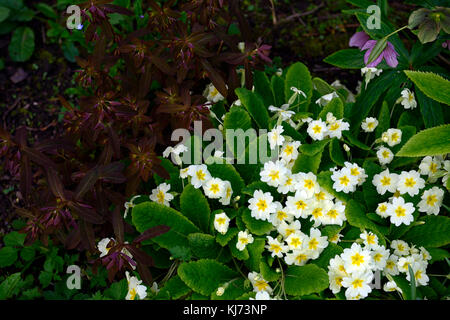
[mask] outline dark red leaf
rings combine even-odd
[[[162,225],[158,226],[156,226],[149,229],[144,232],[134,240],[134,243],[139,243],[146,240],[156,237],[165,233],[169,231],[170,229],[170,227]]]

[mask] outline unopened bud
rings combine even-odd
[[[221,124],[219,124],[218,129],[221,131],[223,131],[223,125]]]
[[[281,273],[281,269],[280,268],[276,268],[275,272],[276,270],[276,273]]]
[[[225,288],[223,287],[219,287],[216,292],[217,297],[218,296],[222,296],[224,294],[225,290]]]
[[[350,147],[346,144],[344,144],[343,147],[346,152],[349,152],[350,151]]]

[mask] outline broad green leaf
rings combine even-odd
[[[425,128],[430,128],[444,124],[444,119],[443,110],[441,104],[436,101],[425,96],[425,94],[416,86],[415,94],[417,98],[417,102],[420,108],[420,111],[422,115],[425,126]]]
[[[342,151],[342,148],[337,138],[334,138],[331,142],[329,146],[329,151],[331,160],[336,164],[340,166],[344,166],[345,160],[346,162],[344,155]]]
[[[18,252],[16,248],[10,247],[3,247],[0,251],[0,268],[2,268],[10,266],[14,264],[18,257]]]
[[[233,106],[228,113],[225,114],[224,124],[223,122],[224,129],[243,129],[244,131],[251,128],[252,126],[250,115],[243,108],[235,106]]]
[[[120,280],[122,281],[112,283],[110,287],[106,290],[105,291],[104,295],[114,300],[124,300],[127,294],[128,288],[127,280],[125,279]]]
[[[336,52],[325,58],[324,61],[325,62],[343,69],[360,69],[365,66],[364,61],[364,53],[358,49],[345,49]]]
[[[223,247],[227,245],[231,240],[232,239],[238,234],[239,230],[238,228],[232,227],[228,229],[228,230],[225,234],[217,233],[216,238],[216,242],[220,244]]]
[[[257,70],[254,73],[254,80],[255,92],[261,96],[263,100],[266,107],[276,104],[275,103],[274,97],[271,85],[267,76],[264,72]]]
[[[250,289],[246,289],[244,284],[245,280],[241,278],[240,278],[231,282],[226,288],[222,296],[217,296],[216,292],[213,292],[211,296],[211,300],[235,300],[247,293]]]
[[[251,233],[257,235],[263,235],[272,230],[274,228],[273,227],[272,223],[262,220],[258,220],[252,217],[250,209],[249,209],[245,207],[242,211],[242,219],[245,224]]]
[[[328,271],[329,261],[337,255],[341,254],[343,251],[342,247],[339,246],[329,241],[328,245],[320,255],[318,259],[314,260],[311,261],[311,263],[316,265],[325,270]]]
[[[450,125],[443,125],[441,126],[423,130],[419,132],[410,139],[406,143],[400,150],[396,155],[402,157],[419,157],[439,155],[450,153]]]
[[[326,146],[331,140],[332,139],[326,139],[318,141],[317,141],[310,144],[304,144],[299,147],[299,150],[301,154],[312,156],[322,152]]]
[[[22,248],[20,252],[20,256],[23,260],[27,262],[32,260],[35,257],[36,251],[31,245],[30,247],[26,247]]]
[[[342,100],[339,98],[334,98],[326,105],[323,108],[318,117],[322,119],[322,120],[326,120],[327,115],[330,111],[337,119],[342,119],[344,116],[344,106]]]
[[[238,241],[238,237],[236,235],[229,243],[229,247],[232,255],[239,260],[240,260],[244,261],[249,259],[249,254],[247,248],[243,248],[245,249],[241,251],[242,250],[237,249],[236,245]]]
[[[218,289],[218,287],[229,281],[238,275],[236,272],[228,267],[216,261],[208,259],[204,259],[193,262],[183,262],[178,268],[178,274],[183,282],[194,291],[203,295],[209,296]]]
[[[328,288],[329,282],[327,273],[321,268],[315,265],[309,264],[304,266],[292,266],[287,269],[285,277],[285,290],[288,295],[298,296],[302,296],[314,293],[318,293]]]
[[[14,231],[5,235],[3,239],[5,246],[23,246],[26,236],[26,234],[23,234],[16,231]]]
[[[316,77],[312,79],[314,87],[321,96],[332,93],[332,92],[336,91],[335,88],[334,88],[321,78]]]
[[[188,239],[189,245],[194,255],[199,258],[216,258],[220,251],[220,247],[217,244],[214,236],[208,234],[198,233],[192,233],[188,235]]]
[[[407,76],[424,94],[433,99],[437,101],[445,104],[450,105],[450,81],[434,73],[428,72],[413,71],[409,70],[404,71]]]
[[[41,2],[36,4],[36,8],[47,17],[53,19],[57,19],[58,17],[58,15],[52,7],[44,3]]]
[[[6,278],[0,285],[0,300],[6,300],[11,298],[14,294],[16,290],[16,289],[20,287],[21,280],[21,276],[20,272],[11,275]]]
[[[282,274],[273,269],[263,260],[261,260],[260,265],[260,272],[263,278],[264,279],[269,282],[276,281],[280,278],[281,275]]]
[[[426,248],[426,249],[429,253],[431,256],[431,260],[430,262],[431,264],[437,261],[441,261],[447,258],[450,258],[450,253],[449,251],[445,249],[435,248]]]
[[[267,106],[265,106],[263,100],[259,96],[252,92],[244,88],[237,88],[235,91],[243,106],[244,106],[260,128],[263,129],[268,129],[269,120],[269,116]]]
[[[450,218],[443,216],[435,216],[425,216],[420,220],[426,223],[420,225],[414,226],[403,236],[403,240],[410,242],[418,246],[431,247],[441,247],[446,245],[450,243]]]
[[[174,300],[179,299],[185,296],[191,292],[191,289],[182,281],[178,275],[175,275],[167,281],[157,294],[156,299],[168,300]]]
[[[346,140],[350,146],[356,147],[362,150],[369,151],[370,149],[370,147],[365,144],[361,142],[355,137],[350,133],[347,131],[345,131],[341,134],[348,140]]]
[[[132,211],[132,221],[137,230],[141,233],[155,226],[164,225],[171,228],[168,232],[152,239],[155,242],[164,248],[169,249],[178,246],[183,247],[187,247],[187,235],[191,233],[200,232],[200,231],[195,225],[179,212],[169,207],[153,202],[144,202],[135,206]]]
[[[352,199],[346,205],[345,215],[346,215],[349,224],[353,226],[362,229],[360,230],[367,229],[373,231],[378,237],[381,244],[384,245],[385,243],[384,236],[382,232],[380,231],[381,227],[368,218],[362,207],[359,203]]]
[[[9,17],[10,13],[10,9],[2,6],[0,6],[0,23],[7,19]]]
[[[210,208],[207,200],[200,189],[197,189],[189,183],[184,189],[180,197],[180,209],[181,213],[185,216],[198,227],[203,231],[207,232],[210,224],[211,214]]]
[[[290,66],[287,72],[285,82],[285,96],[288,101],[291,96],[295,93],[291,89],[292,86],[304,92],[306,96],[306,98],[302,95],[298,95],[295,101],[292,105],[294,106],[301,105],[300,111],[308,111],[307,109],[312,97],[312,82],[311,75],[307,67],[301,62],[297,62]]]
[[[379,123],[375,130],[375,134],[376,138],[377,138],[381,137],[382,133],[386,131],[390,128],[390,110],[387,102],[383,101],[378,118],[377,118]]]
[[[271,79],[271,83],[272,91],[274,95],[275,105],[276,107],[280,107],[283,104],[287,103],[287,101],[284,94],[285,83],[284,79],[278,76],[274,75]]]
[[[11,59],[15,62],[24,62],[28,60],[32,55],[34,51],[35,47],[35,37],[34,32],[31,28],[27,27],[20,27],[14,31],[8,48]]]
[[[315,174],[317,174],[321,161],[322,157],[322,154],[323,150],[312,156],[309,156],[305,154],[300,154],[296,160],[292,168],[292,173],[304,172],[306,173],[311,172]]]
[[[260,270],[260,264],[262,257],[262,255],[265,249],[265,238],[256,238],[255,236],[253,243],[247,245],[246,249],[248,250],[249,254],[249,259],[245,261],[245,263],[247,267],[250,271],[259,272]]]

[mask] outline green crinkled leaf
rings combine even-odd
[[[104,295],[114,300],[124,300],[127,294],[128,290],[128,286],[127,281],[126,279],[122,279],[121,281],[112,283],[110,287],[106,291],[105,289]]]
[[[330,55],[324,59],[324,62],[338,67],[344,69],[360,69],[365,66],[364,61],[364,53],[358,49],[345,49],[336,52]]]
[[[329,261],[337,255],[341,254],[343,252],[343,248],[338,245],[335,244],[330,242],[328,245],[316,260],[311,261],[311,264],[312,263],[327,271],[328,271]]]
[[[30,59],[34,51],[35,47],[35,37],[34,32],[31,28],[22,26],[14,30],[10,43],[8,48],[11,59],[16,62],[24,62]]]
[[[244,131],[251,128],[252,126],[250,115],[243,108],[235,106],[233,106],[230,110],[230,111],[225,114],[225,116],[223,124],[224,129],[243,129]]]
[[[7,267],[13,265],[16,260],[17,260],[18,256],[18,251],[16,248],[12,247],[3,247],[0,251],[0,268]]]
[[[0,6],[0,23],[7,19],[9,17],[10,13],[10,9],[2,6]]]
[[[249,259],[249,254],[247,248],[243,248],[245,249],[241,251],[237,249],[236,245],[238,240],[238,238],[236,235],[229,243],[229,247],[232,255],[239,260],[240,260],[244,261]]]
[[[242,211],[241,216],[243,221],[250,232],[251,233],[257,235],[263,235],[272,230],[274,228],[273,227],[272,223],[262,220],[258,220],[252,217],[250,209],[249,209],[245,207]]]
[[[286,99],[289,100],[294,93],[291,89],[292,86],[304,92],[306,96],[306,98],[302,95],[298,95],[292,105],[293,106],[303,105],[298,111],[308,111],[307,109],[312,97],[312,89],[313,87],[312,82],[311,75],[307,67],[301,62],[297,62],[290,66],[287,72],[285,82],[285,88],[284,90]]]
[[[305,154],[300,154],[297,159],[296,159],[292,168],[292,173],[304,172],[306,173],[311,172],[315,174],[316,174],[319,168],[322,157],[323,149],[322,151],[317,153],[317,154],[310,156],[309,156]]]
[[[303,266],[292,266],[287,269],[285,276],[285,290],[288,295],[298,296],[302,296],[307,295],[314,293],[318,293],[328,288],[329,282],[327,273],[321,268],[315,265],[310,264]]]
[[[219,252],[220,247],[217,244],[214,236],[208,234],[198,233],[192,233],[187,236],[189,245],[194,255],[199,258],[216,258]]]
[[[432,258],[430,262],[431,264],[437,261],[441,261],[447,258],[450,258],[450,253],[448,250],[437,248],[426,248],[426,249],[430,254]]]
[[[416,86],[415,94],[417,99],[417,102],[420,108],[420,111],[422,115],[425,126],[425,128],[430,128],[444,124],[444,118],[443,111],[442,107],[440,103],[428,97]]]
[[[244,88],[237,88],[235,91],[243,106],[244,106],[260,128],[263,129],[268,129],[269,117],[268,110],[264,103],[260,97],[254,93]]]
[[[170,278],[160,290],[157,295],[155,299],[170,300],[174,300],[179,299],[185,296],[191,292],[191,289],[182,281],[178,275],[173,276],[175,277]]]
[[[181,247],[187,247],[187,235],[191,233],[200,232],[200,231],[195,225],[179,212],[169,207],[153,202],[144,202],[135,206],[132,211],[132,221],[137,230],[142,233],[150,228],[161,225],[164,225],[170,227],[170,231],[151,239],[165,249],[170,249],[178,246]]]
[[[207,200],[200,189],[197,189],[190,184],[184,188],[184,189],[180,197],[180,207],[181,213],[185,216],[203,231],[207,232],[210,224],[211,214],[210,208]]]
[[[225,181],[225,180],[230,182],[233,190],[233,195],[239,195],[242,189],[245,185],[244,181],[236,170],[232,165],[228,164],[212,164],[208,166],[208,170],[213,177],[219,178]]]
[[[271,79],[271,84],[273,95],[274,93],[275,106],[279,107],[283,104],[287,103],[287,101],[284,94],[285,83],[284,79],[278,76],[274,75],[273,75]]]
[[[332,92],[336,91],[335,88],[334,88],[321,78],[316,77],[312,79],[314,87],[321,96],[332,93]]]
[[[344,131],[343,134],[343,135],[347,140],[348,144],[351,146],[356,147],[362,150],[369,151],[370,149],[370,147],[361,142],[350,133],[348,131]]]
[[[441,126],[423,130],[414,135],[400,150],[396,155],[402,157],[419,157],[439,155],[450,153],[450,125],[443,125]]]
[[[220,244],[223,247],[227,245],[231,240],[232,239],[237,235],[239,231],[237,228],[233,227],[231,228],[229,228],[227,232],[225,234],[217,233],[216,238],[216,242]]]
[[[403,240],[414,244],[418,246],[431,247],[441,247],[446,245],[450,243],[450,218],[443,216],[435,216],[426,216],[421,219],[425,224],[415,226],[409,229],[409,231],[403,236]]]
[[[7,234],[3,237],[3,241],[5,246],[23,246],[26,236],[26,234],[23,234],[16,231],[14,231]]]
[[[337,119],[342,119],[344,116],[344,106],[342,100],[339,98],[334,98],[326,105],[323,108],[318,117],[322,119],[322,120],[326,120],[327,115],[330,111]]]
[[[326,146],[331,140],[332,139],[326,139],[318,141],[317,141],[310,144],[304,144],[299,147],[299,149],[300,153],[311,156],[318,154],[318,153],[323,151]]]
[[[246,249],[248,250],[249,254],[249,259],[245,261],[245,263],[247,267],[250,271],[259,272],[260,270],[260,264],[262,257],[262,255],[265,249],[265,239],[263,238],[256,238],[255,236],[253,243],[247,245]]]
[[[276,270],[270,268],[270,267],[265,261],[261,260],[260,265],[260,272],[263,278],[264,279],[269,282],[277,281],[280,278],[281,274],[282,273],[277,273]]]
[[[240,297],[247,293],[250,290],[247,288],[245,288],[244,284],[245,280],[241,278],[240,278],[231,282],[225,290],[222,296],[217,296],[216,292],[213,292],[211,296],[212,301],[213,300],[236,300]]]
[[[203,295],[209,296],[218,289],[218,287],[229,281],[233,278],[237,276],[236,272],[228,267],[216,261],[208,259],[203,259],[193,262],[183,262],[178,268],[178,274],[183,282],[194,291]]]
[[[254,79],[255,92],[261,96],[264,102],[264,103],[267,107],[275,104],[274,96],[272,90],[271,85],[267,76],[264,72],[257,70],[254,72],[253,81]]]
[[[383,101],[378,118],[377,118],[379,122],[378,125],[375,130],[375,134],[376,138],[377,138],[381,137],[382,133],[386,131],[390,128],[390,112],[388,104],[386,101]]]
[[[381,230],[385,231],[382,227],[376,224],[371,220],[367,216],[362,207],[359,203],[352,199],[346,205],[345,215],[346,215],[349,224],[362,230],[365,229],[370,230],[377,235],[381,244],[385,246],[385,242],[383,233]]]
[[[329,146],[329,152],[331,160],[336,164],[343,167],[346,160],[342,151],[342,147],[341,147],[338,139],[334,138],[331,142]]]
[[[445,104],[450,106],[450,82],[439,75],[434,73],[428,72],[415,71],[407,70],[403,70],[407,76],[424,94],[433,99],[437,101]]]
[[[6,300],[11,298],[14,294],[16,290],[16,289],[20,287],[21,280],[21,276],[20,272],[11,275],[6,278],[0,285],[0,300]]]

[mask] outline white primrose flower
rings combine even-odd
[[[290,90],[294,92],[294,93],[298,95],[302,95],[305,99],[307,98],[306,94],[301,90],[295,87],[291,87]]]
[[[283,161],[278,160],[275,162],[269,161],[265,163],[263,169],[260,173],[261,181],[265,182],[269,185],[277,188],[280,184],[284,184],[287,178],[288,170],[285,166]]]
[[[387,211],[389,203],[385,202],[381,202],[383,203],[379,203],[376,210],[376,214],[377,214],[383,218],[389,217],[388,211]]]
[[[329,283],[329,287],[333,294],[335,294],[339,293],[342,287],[342,282],[345,275],[343,275],[334,271],[335,270],[329,270],[328,273]]]
[[[251,211],[251,215],[254,219],[270,221],[270,215],[275,212],[276,206],[273,202],[273,198],[269,192],[264,193],[260,190],[254,190],[253,198],[249,199],[249,208]]]
[[[281,116],[281,120],[283,121],[286,121],[290,119],[294,114],[295,116],[295,112],[291,110],[289,110],[290,105],[288,104],[284,104],[279,108],[272,105],[268,107],[268,110],[272,112],[277,113],[280,118]]]
[[[398,256],[404,256],[409,254],[409,250],[410,250],[408,243],[402,240],[393,240],[391,243],[391,248],[394,249],[394,254]]]
[[[296,160],[299,154],[298,149],[300,147],[301,143],[300,141],[293,141],[291,142],[285,142],[282,147],[281,150],[281,158],[288,163],[292,160]]]
[[[420,212],[424,212],[428,214],[429,215],[431,214],[438,215],[441,207],[444,196],[444,190],[438,187],[434,187],[425,191],[424,192],[421,198],[421,200],[418,204],[418,209]]]
[[[379,161],[381,165],[385,165],[390,163],[393,160],[394,156],[394,155],[391,150],[385,147],[380,147],[376,154]]]
[[[362,239],[365,246],[365,249],[370,249],[372,250],[378,248],[378,237],[374,234],[372,232],[368,232],[365,230],[360,234],[360,238]]]
[[[405,109],[413,109],[417,107],[417,103],[413,92],[406,88],[401,91],[401,97],[398,99],[397,99],[396,103],[401,103]]]
[[[337,120],[328,124],[327,129],[327,135],[331,138],[335,138],[333,137],[340,139],[342,138],[342,131],[348,131],[350,128],[350,123],[346,122],[341,119],[342,120]]]
[[[390,253],[388,249],[387,249],[383,246],[379,246],[375,248],[371,251],[371,252],[373,264],[373,270],[382,270],[386,267],[386,263],[389,257]]]
[[[442,183],[445,187],[448,179],[449,179],[450,175],[450,160],[445,160],[443,163],[444,175],[442,179]]]
[[[363,67],[361,70],[361,75],[365,77],[365,83],[367,88],[368,83],[376,76],[379,76],[382,72],[383,71],[382,69],[378,69],[374,67]]]
[[[231,184],[229,181],[223,181],[224,183],[224,189],[225,191],[221,198],[220,197],[219,202],[223,205],[229,205],[230,203],[233,192]]]
[[[405,201],[402,197],[398,197],[393,199],[392,204],[389,205],[387,211],[390,217],[390,222],[396,226],[400,226],[402,224],[408,225],[414,220],[413,213],[415,210],[413,203],[405,203]]]
[[[284,259],[287,265],[292,265],[301,266],[305,265],[308,260],[310,259],[309,254],[307,249],[301,248],[299,249],[295,249],[291,252],[286,254],[285,258]]]
[[[392,147],[400,143],[401,143],[402,133],[403,132],[399,129],[390,128],[385,132],[382,135],[381,139],[391,147]]]
[[[133,208],[135,206],[134,201],[136,199],[140,197],[140,195],[136,195],[138,196],[133,196],[130,200],[130,201],[124,203],[125,210],[124,214],[124,218],[126,218],[129,210]]]
[[[351,175],[356,177],[358,182],[358,184],[359,186],[363,184],[368,176],[365,172],[365,169],[360,167],[355,163],[345,162],[344,164],[346,168],[350,169],[350,173]]]
[[[385,268],[384,266],[383,273],[386,274],[394,276],[399,274],[399,271],[397,266],[399,257],[397,255],[393,254],[391,255],[390,255],[386,261]]]
[[[358,183],[358,181],[357,177],[353,176],[351,173],[350,169],[346,167],[332,173],[331,179],[334,181],[333,188],[335,190],[338,192],[343,192],[345,193],[354,192]]]
[[[332,215],[330,216],[336,215],[337,217],[337,212],[335,213],[331,211],[334,205],[333,201],[327,200],[318,201],[314,199],[310,202],[312,203],[311,214],[311,221],[314,221],[314,227],[317,227],[326,222],[325,213],[329,213]]]
[[[311,201],[307,194],[304,190],[297,190],[297,191],[294,196],[289,196],[287,197],[286,206],[287,211],[288,209],[289,214],[293,215],[296,218],[307,218],[308,214],[310,213]]]
[[[211,175],[207,169],[207,167],[204,163],[200,165],[191,165],[189,174],[191,177],[191,184],[197,189],[203,186],[207,181],[211,179]]]
[[[188,151],[188,149],[185,145],[181,144],[179,144],[174,147],[170,147],[170,146],[165,149],[163,153],[163,157],[166,158],[170,156],[171,153],[173,155],[174,163],[178,165],[181,165],[182,163],[180,156],[181,153]]]
[[[171,187],[170,184],[165,183],[161,183],[157,188],[152,190],[152,194],[149,196],[150,200],[169,207],[170,206],[169,202],[175,197],[173,195],[169,193]]]
[[[442,163],[438,157],[425,156],[422,160],[419,166],[419,173],[422,175],[428,175],[430,179],[428,180],[432,183],[436,182],[437,181],[437,177],[435,177],[442,165]]]
[[[293,216],[289,213],[288,212],[287,208],[283,208],[283,206],[278,202],[274,202],[276,208],[275,212],[271,214],[270,221],[275,227],[279,226],[283,221],[291,223],[293,219]]]
[[[278,256],[276,257],[282,258],[284,253],[286,253],[288,250],[288,246],[284,245],[284,244],[279,242],[278,240],[271,237],[272,236],[267,236],[268,245],[267,243],[266,248],[267,249],[271,252],[272,257]]]
[[[376,187],[377,191],[380,195],[383,195],[388,191],[394,194],[397,188],[398,175],[394,173],[390,174],[389,169],[387,169],[378,174],[374,175],[372,182],[372,184]]]
[[[372,258],[369,250],[363,249],[358,243],[353,243],[351,248],[345,248],[341,256],[344,261],[345,270],[350,273],[356,272],[356,273],[360,272],[364,272],[372,267]]]
[[[251,298],[250,296],[249,300],[278,300],[275,298],[271,298],[268,292],[264,291],[258,291],[255,296],[255,298]]]
[[[323,107],[324,106],[328,104],[331,100],[335,98],[339,98],[339,97],[336,92],[333,92],[322,96],[318,99],[317,99],[315,103],[318,104]]]
[[[100,252],[100,258],[101,258],[107,255],[111,247],[108,247],[108,246],[111,241],[115,242],[115,240],[111,238],[104,238],[98,242],[97,247]]]
[[[270,149],[273,150],[278,146],[282,146],[285,140],[285,139],[282,134],[284,130],[282,126],[280,125],[272,129],[268,134],[268,140],[270,145]]]
[[[214,222],[214,226],[217,231],[222,234],[226,234],[228,230],[229,226],[230,219],[229,218],[226,214],[227,213],[223,212],[219,214],[215,214]]]
[[[328,239],[330,243],[331,242],[336,244],[340,242],[342,237],[343,237],[343,235],[339,233],[337,233],[335,234]]]
[[[191,170],[192,172],[192,166],[188,166],[188,167],[180,169],[180,177],[181,179],[185,179],[189,176],[190,172]]]
[[[315,140],[323,140],[327,133],[327,126],[325,122],[319,119],[320,120],[315,120],[311,121],[308,125],[307,132],[312,139]]]
[[[398,270],[403,273],[409,274],[408,273],[408,266],[412,266],[414,262],[414,258],[411,256],[408,256],[404,257],[400,257],[397,263]]]
[[[286,194],[290,192],[295,192],[296,188],[296,180],[290,169],[287,169],[285,174],[285,178],[281,181],[277,188],[277,191],[282,194]]]
[[[362,122],[361,127],[364,132],[372,132],[375,130],[379,123],[377,119],[372,117],[368,117]]]
[[[303,233],[299,231],[294,231],[296,232],[291,233],[285,240],[290,250],[296,250],[302,248],[302,246],[306,238],[306,235]]]
[[[334,196],[329,193],[324,189],[320,187],[318,191],[317,190],[313,196],[316,201],[331,200],[335,199],[334,198]]]
[[[383,285],[383,290],[387,292],[392,292],[396,291],[400,293],[402,293],[402,292],[401,288],[399,288],[395,281],[389,281]]]
[[[310,235],[305,237],[304,243],[304,247],[307,251],[310,258],[314,260],[315,259],[317,259],[322,252],[328,245],[327,237],[326,236],[322,236],[320,230],[315,228],[311,228],[310,231]]]
[[[224,197],[225,193],[225,182],[219,178],[211,178],[203,185],[203,189],[206,196],[212,199],[218,199]]]
[[[296,220],[295,220],[290,223],[288,223],[285,221],[282,222],[278,225],[277,230],[283,237],[285,239],[289,237],[292,234],[302,232],[300,231],[301,225],[300,221]]]
[[[370,284],[373,278],[373,273],[369,270],[362,272],[354,272],[343,278],[342,285],[346,288],[345,295],[348,300],[357,300],[362,299],[367,297],[372,290]]]
[[[253,243],[254,239],[252,235],[246,230],[244,231],[239,231],[238,235],[238,239],[236,244],[236,248],[240,251],[243,251],[247,245]]]
[[[248,274],[248,278],[251,283],[253,287],[253,291],[258,293],[259,292],[266,292],[270,295],[272,293],[272,289],[267,281],[259,274],[255,272],[251,272]]]
[[[224,100],[224,97],[220,93],[211,82],[206,88],[203,95],[205,96],[207,100],[213,103],[216,103],[222,100]]]
[[[141,300],[145,299],[147,295],[147,287],[143,285],[141,285],[142,281],[143,280],[138,280],[138,278],[134,276],[129,277],[131,276],[130,275],[128,271],[126,271],[126,277],[128,285],[128,291],[125,299],[128,300],[135,300],[136,296]]]
[[[314,194],[320,191],[320,186],[317,181],[317,177],[314,173],[310,172],[306,173],[300,172],[295,175],[295,177],[297,181],[296,186],[296,190],[304,191],[306,194],[307,198],[311,198],[315,195]]]
[[[401,195],[407,193],[411,196],[415,196],[415,195],[419,194],[420,190],[421,189],[425,187],[425,180],[421,178],[419,173],[416,171],[412,170],[408,172],[402,171],[398,178],[398,184],[397,188]]]

